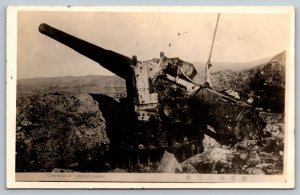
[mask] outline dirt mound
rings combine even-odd
[[[211,85],[213,89],[219,92],[226,94],[226,91],[232,90],[238,93],[242,100],[247,101],[249,92],[253,92],[260,98],[257,102],[257,107],[274,112],[280,113],[284,112],[284,107],[285,81],[286,53],[285,51],[278,54],[263,64],[259,64],[251,69],[247,69],[242,71],[235,71],[228,69],[215,72],[211,73]],[[199,83],[204,83],[205,76],[203,71],[196,76],[195,80]]]
[[[82,171],[99,170],[103,169],[105,163],[102,158],[109,142],[106,132],[106,124],[98,105],[90,95],[73,95],[51,94],[38,94],[40,95],[25,96],[17,98],[17,106],[16,149],[16,171],[51,171],[55,168],[61,168],[74,170],[79,169]]]
[[[285,86],[285,68],[286,64],[285,61],[286,53],[282,52],[273,57],[270,61],[258,65],[252,68],[241,71],[233,71],[229,69],[219,71],[212,73],[211,79],[212,81],[212,86],[215,90],[220,91],[231,89],[235,91],[248,90],[248,91],[253,90],[262,90],[261,88],[264,86],[270,86],[268,87],[276,86],[284,88]]]

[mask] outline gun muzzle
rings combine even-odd
[[[78,38],[43,23],[39,26],[39,30],[42,34],[46,35],[67,46],[71,48],[81,54],[97,62],[102,66],[117,75],[125,79],[127,79],[130,75],[130,65],[132,62],[131,58],[127,57],[123,55],[110,50],[107,50],[100,47]]]

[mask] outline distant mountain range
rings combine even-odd
[[[119,77],[115,76],[88,75],[86,76],[75,76],[77,77],[71,76],[61,77],[41,78],[25,79],[21,79],[17,81],[17,94],[21,95],[41,93],[73,93],[77,94],[98,93],[108,94],[121,93],[126,93],[125,80]]]

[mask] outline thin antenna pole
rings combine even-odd
[[[209,62],[211,59],[212,53],[215,39],[218,25],[219,20],[220,16],[220,13],[218,13],[217,19],[215,27],[215,29],[212,42],[210,50],[210,52],[208,60]]]
[[[212,65],[210,61],[211,59],[214,43],[217,30],[219,20],[220,16],[220,13],[218,13],[217,19],[214,32],[213,38],[210,50],[208,61],[206,62],[205,71],[205,82],[209,87],[211,86],[210,71],[211,70],[209,70]]]

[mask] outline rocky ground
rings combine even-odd
[[[84,168],[85,170],[92,169],[100,170],[103,166],[103,156],[109,142],[106,133],[106,124],[98,105],[90,95],[80,95],[41,94],[37,95],[18,97],[17,104],[16,150],[16,167],[17,171],[51,171],[57,168],[63,168],[75,170]]]
[[[228,174],[260,174],[265,175],[282,174],[283,170],[284,133],[283,122],[283,116],[279,114],[260,113],[260,117],[267,123],[263,131],[263,140],[261,144],[256,140],[244,140],[232,146],[221,145],[210,137],[206,136],[204,140],[205,144],[204,152],[196,155],[188,159],[181,163],[184,172],[195,173],[205,173]]]

